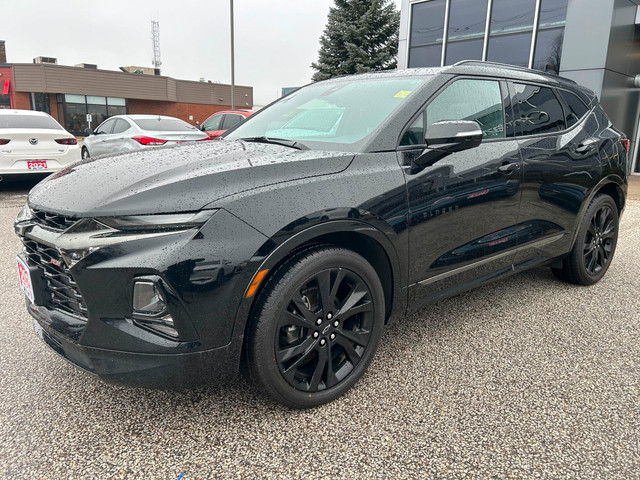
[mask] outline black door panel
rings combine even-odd
[[[513,228],[517,222],[520,199],[519,191],[522,172],[520,168],[504,172],[500,171],[500,167],[510,164],[521,165],[517,140],[489,141],[473,149],[452,154],[433,165],[416,174],[407,173],[409,208],[409,231],[411,258],[409,269],[410,303],[416,305],[503,269],[511,269],[517,235]],[[413,156],[420,155],[420,151],[406,151],[399,154],[401,163],[408,166]]]
[[[539,246],[536,242],[548,236],[557,236],[556,229],[537,229],[538,235],[529,234],[519,239],[519,246],[530,247],[520,249],[514,263],[519,264],[529,257],[535,257],[540,263],[563,254],[571,249],[577,215],[590,190],[595,186],[601,177],[601,169],[599,153],[600,140],[591,135],[597,130],[597,123],[593,112],[572,129],[558,134],[519,139],[524,163],[524,180],[522,188],[522,207],[520,211],[519,223],[533,224],[543,222],[556,225],[564,235],[551,242]]]

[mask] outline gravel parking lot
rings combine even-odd
[[[616,258],[606,277],[598,285],[584,289],[558,282],[547,269],[537,269],[433,305],[389,327],[369,372],[353,391],[332,404],[311,411],[291,411],[264,401],[240,380],[229,385],[182,392],[125,389],[101,383],[64,362],[35,337],[16,278],[14,256],[21,248],[11,224],[26,198],[26,185],[2,186],[0,190],[0,307],[3,314],[0,327],[0,479],[176,479],[184,472],[183,480],[219,478],[565,478],[631,479],[640,477],[640,201],[630,201],[624,216]]]

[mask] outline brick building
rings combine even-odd
[[[97,69],[95,65],[65,66],[55,64],[55,59],[35,59],[42,63],[24,64],[6,64],[5,42],[0,40],[0,108],[11,108],[44,111],[52,115],[71,133],[81,135],[88,126],[86,114],[91,114],[93,128],[110,116],[118,114],[161,114],[180,118],[192,124],[203,121],[210,115],[218,111],[231,109],[231,86],[226,84],[181,80],[164,76],[122,72]],[[235,108],[249,109],[253,107],[253,88],[245,86],[235,86]]]

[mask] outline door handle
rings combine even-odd
[[[576,152],[581,153],[587,153],[593,150],[596,146],[599,140],[595,139],[587,139],[579,144],[576,148]]]
[[[515,163],[505,162],[500,166],[496,169],[500,172],[503,173],[510,173],[515,171],[519,169],[520,168],[520,164],[519,163]]]

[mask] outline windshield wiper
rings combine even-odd
[[[250,142],[272,144],[276,144],[285,146],[301,150],[309,150],[309,147],[299,142],[285,139],[268,137],[264,136],[254,137],[240,138],[239,140]]]

